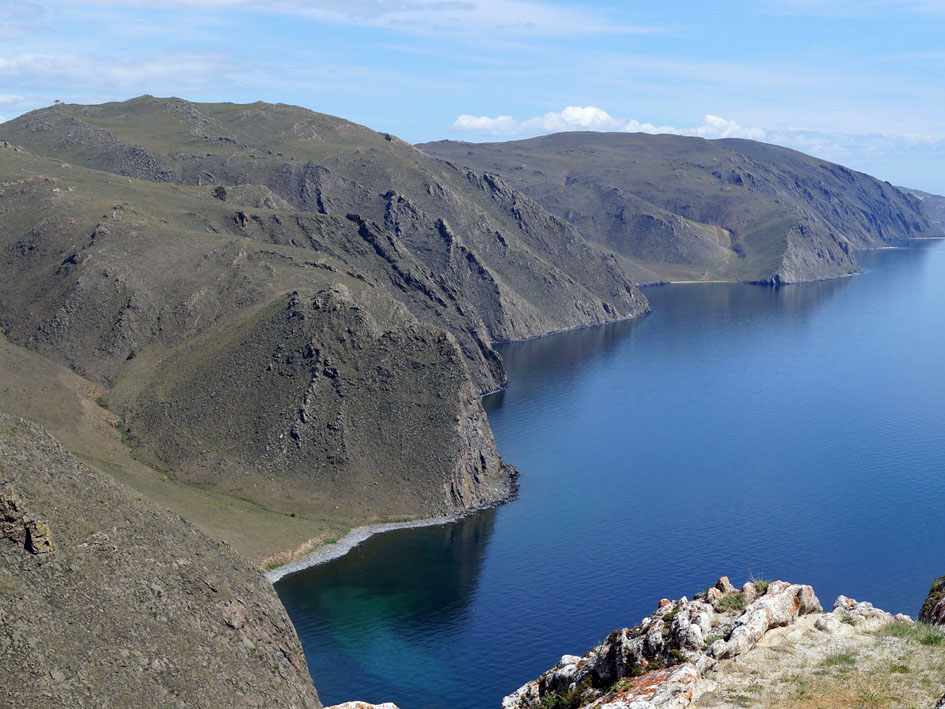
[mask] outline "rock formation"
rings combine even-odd
[[[945,575],[934,581],[931,586],[927,596],[920,611],[919,620],[926,623],[937,625],[945,625]]]
[[[810,672],[813,667],[855,662],[852,657],[874,658],[885,667],[903,651],[904,637],[923,632],[909,617],[894,615],[840,595],[826,614],[811,587],[783,582],[749,582],[737,591],[724,576],[715,585],[690,600],[685,597],[677,601],[663,599],[656,610],[635,627],[614,631],[603,643],[581,657],[567,655],[545,673],[503,699],[502,709],[640,709],[732,706],[731,697],[741,697],[736,705],[770,705],[763,690],[778,694],[778,662],[786,667],[788,655],[798,655],[800,666]],[[942,658],[937,655],[923,666],[922,673],[933,673]],[[749,684],[758,695],[753,699],[744,693]],[[927,676],[915,682],[927,691]],[[937,646],[941,636],[934,643],[924,638],[920,643]],[[836,692],[836,687],[827,683],[823,691]]]

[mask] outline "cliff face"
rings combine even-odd
[[[334,503],[375,513],[410,515],[420,510],[439,515],[461,512],[502,501],[513,494],[513,472],[500,461],[484,412],[454,337],[443,331],[405,319],[394,327],[381,327],[364,304],[341,285],[308,294],[294,293],[261,310],[226,337],[225,343],[196,344],[162,362],[156,373],[157,386],[143,388],[129,408],[133,445],[140,446],[139,453],[187,473],[193,482],[211,485],[221,466],[231,468],[230,491],[242,495],[278,480],[267,506],[298,513],[312,510],[310,499],[331,499]]]
[[[727,279],[785,283],[833,277],[858,272],[854,251],[883,245],[887,241],[937,233],[919,200],[869,176],[791,150],[752,141],[731,139],[714,141],[670,135],[563,133],[528,140],[480,144],[444,141],[417,146],[430,154],[481,172],[497,174],[553,212],[574,224],[585,237],[615,250],[637,282],[689,279]]]
[[[150,506],[132,491],[82,465],[37,425],[0,413],[0,703],[4,706],[173,706],[320,707],[296,634],[273,589],[255,568],[224,545],[210,540],[177,516]]]
[[[554,667],[503,699],[503,709],[646,709],[694,707],[793,706],[806,700],[817,706],[853,706],[864,701],[884,706],[931,706],[945,687],[938,668],[945,657],[945,635],[939,630],[840,595],[830,611],[824,613],[812,587],[781,582],[749,582],[737,591],[724,576],[712,587],[695,595],[694,599],[661,600],[657,609],[637,626],[613,631],[605,641],[581,657],[565,655]]]

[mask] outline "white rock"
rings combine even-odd
[[[835,615],[831,613],[824,613],[815,623],[815,628],[830,635],[836,634],[840,632],[842,625],[841,620]]]
[[[709,650],[715,658],[729,658],[740,654],[752,648],[764,635],[768,629],[787,625],[795,621],[798,616],[815,612],[822,612],[822,607],[812,588],[806,585],[793,585],[782,582],[772,582],[764,596],[750,604],[736,621],[728,640],[715,642]]]

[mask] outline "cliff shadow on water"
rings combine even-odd
[[[275,587],[295,625],[307,658],[317,658],[310,666],[325,705],[352,697],[351,677],[360,677],[358,699],[379,702],[391,699],[380,688],[396,685],[399,706],[421,706],[431,682],[462,690],[462,660],[450,652],[450,638],[460,631],[470,613],[497,512],[491,508],[453,523],[440,526],[398,530],[374,536],[344,556],[311,570],[284,578]],[[342,673],[318,673],[314,668],[332,667],[340,661],[347,665]],[[404,674],[404,667],[412,667],[413,677]]]

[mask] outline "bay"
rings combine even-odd
[[[841,592],[891,611],[916,614],[932,578],[945,573],[945,425],[945,246],[938,240],[859,255],[865,273],[854,278],[776,288],[737,284],[680,284],[646,289],[653,313],[637,320],[570,332],[500,348],[509,373],[508,389],[484,401],[501,455],[522,472],[519,500],[446,526],[396,531],[371,538],[346,556],[281,580],[276,587],[298,630],[316,686],[326,704],[353,699],[396,702],[402,709],[481,709],[498,707],[502,697],[552,665],[563,654],[582,654],[616,628],[636,624],[663,597],[691,596],[725,574],[739,585],[751,577],[810,583],[826,606]]]

